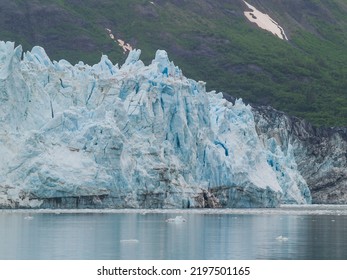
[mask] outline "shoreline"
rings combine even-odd
[[[347,204],[338,205],[330,204],[312,204],[310,205],[282,205],[277,208],[218,208],[210,209],[212,208],[194,209],[0,209],[0,214],[57,214],[55,215],[64,214],[139,214],[143,215],[150,214],[187,214],[210,215],[347,215]]]

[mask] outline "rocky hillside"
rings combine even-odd
[[[148,64],[157,49],[165,49],[176,63],[181,66],[185,75],[194,79],[207,81],[207,88],[217,90],[243,99],[254,104],[269,105],[298,117],[303,117],[319,126],[347,126],[347,99],[346,94],[347,64],[347,2],[343,0],[292,0],[248,0],[248,4],[267,14],[282,27],[288,37],[288,41],[280,39],[269,32],[261,29],[246,18],[244,12],[251,11],[243,0],[226,1],[202,0],[152,0],[97,0],[35,0],[31,1],[15,0],[0,0],[0,39],[14,41],[28,49],[35,45],[43,46],[51,58],[56,60],[64,58],[75,64],[80,60],[93,64],[99,60],[101,53],[108,54],[112,61],[123,63],[126,57],[122,50],[110,37],[105,28],[110,28],[117,39],[121,39],[133,46],[142,50],[142,58]]]
[[[315,128],[310,123],[294,117],[291,117],[270,107],[254,107],[253,109],[255,120],[257,133],[267,148],[273,138],[285,155],[288,152],[293,151],[296,164],[299,171],[307,183],[310,189],[312,197],[312,203],[335,204],[347,204],[347,128]]]

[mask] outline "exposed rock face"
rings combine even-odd
[[[313,203],[339,204],[343,204],[347,203],[347,128],[318,128],[314,127],[309,123],[294,117],[289,116],[270,107],[252,107],[254,113],[257,132],[266,147],[269,139],[273,139],[281,148],[285,152],[292,148],[299,172],[304,178],[310,189]]]

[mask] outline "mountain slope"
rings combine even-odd
[[[180,0],[169,1],[123,0],[118,1],[104,0],[97,1],[67,0],[1,1],[0,12],[0,39],[15,41],[28,49],[35,45],[43,45],[52,59],[66,58],[75,64],[81,59],[89,63],[97,63],[101,52],[109,55],[112,61],[124,61],[125,56],[121,50],[109,37],[104,28],[110,28],[115,36],[142,50],[143,60],[148,63],[157,49],[165,49],[186,75],[195,79],[207,81],[207,88],[222,91],[226,94],[244,98],[248,102],[270,105],[276,108],[297,116],[303,117],[317,125],[334,126],[347,126],[347,99],[346,94],[347,64],[347,2],[343,0],[322,1],[324,0],[290,1],[267,0],[261,1],[251,0],[247,2],[268,14],[282,26],[290,40],[284,41],[261,29],[246,19],[243,12],[248,9],[244,1]]]

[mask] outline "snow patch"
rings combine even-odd
[[[288,40],[283,28],[274,20],[267,14],[265,14],[256,9],[256,8],[245,1],[244,2],[248,7],[248,8],[253,11],[249,12],[249,11],[244,12],[244,14],[248,20],[252,22],[257,24],[259,27],[272,33],[277,36],[281,39],[284,40]]]
[[[105,28],[105,29],[108,33],[110,38],[123,49],[123,52],[124,54],[133,50],[133,48],[130,44],[125,42],[125,41],[121,39],[117,39],[113,33],[112,35],[112,30],[108,28]]]

